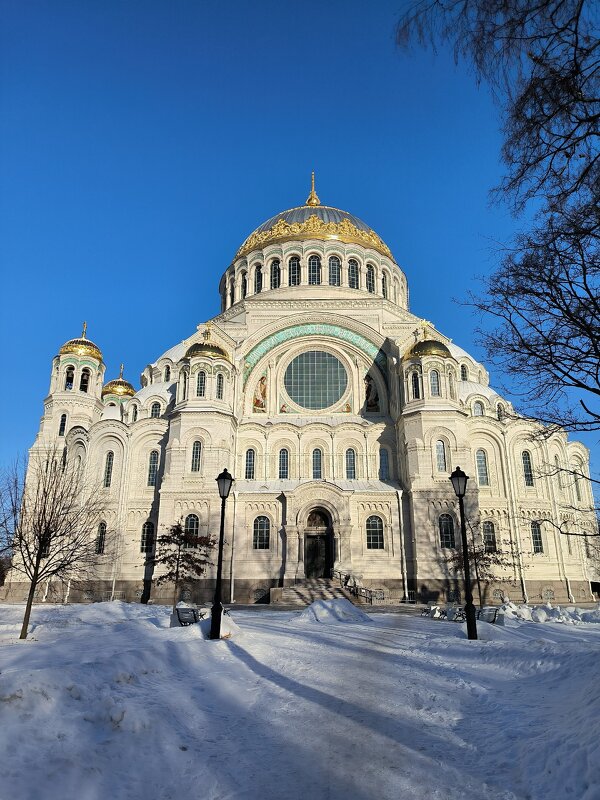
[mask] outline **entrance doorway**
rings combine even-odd
[[[333,547],[333,533],[329,516],[324,509],[314,509],[308,516],[304,539],[305,545],[305,577],[313,579],[330,578],[334,560]]]

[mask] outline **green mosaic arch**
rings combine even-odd
[[[280,344],[301,338],[313,336],[325,336],[343,341],[353,345],[375,362],[387,380],[387,359],[384,353],[370,341],[361,335],[333,324],[321,323],[317,324],[304,324],[292,326],[281,330],[267,337],[249,351],[245,359],[244,374],[244,385],[255,366],[267,353]]]

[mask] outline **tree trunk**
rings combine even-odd
[[[34,572],[31,581],[27,599],[22,627],[19,639],[26,639],[33,601],[38,582],[39,566],[39,556],[34,567]]]

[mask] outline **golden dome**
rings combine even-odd
[[[221,358],[229,361],[229,358],[224,349],[214,343],[204,341],[206,342],[196,342],[189,347],[185,355],[186,358],[202,356],[210,358]]]
[[[63,345],[59,351],[59,355],[73,354],[79,356],[90,356],[102,362],[102,354],[98,346],[86,338],[87,323],[84,321],[81,337],[70,340]]]
[[[366,248],[372,248],[384,256],[393,260],[391,251],[379,236],[359,218],[343,210],[321,204],[314,187],[314,172],[311,183],[311,191],[304,205],[284,211],[272,217],[256,229],[243,243],[236,254],[236,259],[245,255],[251,251],[278,242],[306,240],[313,239],[358,244]]]
[[[104,385],[101,394],[102,398],[108,395],[115,395],[119,397],[131,397],[135,395],[135,390],[132,384],[123,379],[123,364],[121,364],[119,378],[111,381]]]
[[[436,356],[444,358],[452,357],[451,352],[445,344],[437,340],[426,339],[426,340],[417,342],[404,356],[404,360],[408,360],[414,358],[420,358],[426,356]]]

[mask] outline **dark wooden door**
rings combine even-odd
[[[316,535],[312,534],[305,536],[305,573],[307,578],[322,578],[329,577],[327,573],[327,534],[322,534]]]

